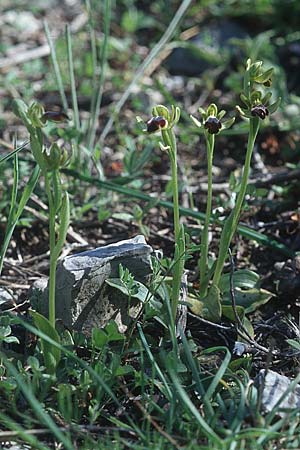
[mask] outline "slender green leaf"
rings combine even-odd
[[[222,441],[217,435],[214,431],[207,423],[198,410],[192,402],[187,393],[183,388],[175,374],[174,370],[171,367],[169,370],[170,376],[173,382],[175,387],[178,394],[181,398],[189,412],[192,414],[207,437],[214,445],[213,449],[222,449]]]
[[[80,128],[80,122],[78,106],[76,87],[74,72],[73,56],[72,51],[72,39],[70,29],[70,27],[67,23],[66,28],[66,37],[67,45],[68,59],[69,71],[71,90],[72,98],[72,102],[74,118],[74,122],[77,129],[78,131]]]
[[[37,399],[33,393],[30,384],[25,382],[24,378],[17,370],[14,366],[8,359],[4,353],[1,353],[1,358],[9,372],[14,378],[19,388],[30,405],[35,413],[38,420],[43,422],[58,440],[60,442],[63,444],[65,449],[70,450],[74,450],[74,447],[71,441],[66,434],[62,433],[51,417],[46,413],[44,408],[40,402]]]
[[[35,187],[39,177],[40,173],[40,168],[36,165],[24,189],[23,190],[21,198],[19,202],[15,217],[15,221],[18,221]]]
[[[63,197],[62,199],[62,203],[61,208],[59,213],[60,219],[60,223],[58,233],[58,237],[54,250],[54,258],[57,259],[65,242],[70,222],[70,210],[69,197],[67,192],[65,192]]]
[[[103,189],[119,193],[129,197],[136,198],[148,202],[153,201],[153,197],[137,190],[115,184],[111,182],[97,179],[80,173],[74,170],[68,169],[64,169],[63,172],[76,178],[93,185],[96,185]],[[273,238],[251,229],[243,225],[239,225],[237,230],[240,235],[246,238],[257,242],[268,247],[269,247],[286,256],[293,257],[295,253],[294,251],[277,240]],[[205,221],[205,214],[189,208],[181,207],[179,209],[182,216],[192,217],[201,221]],[[158,200],[157,205],[168,209],[173,210],[173,203],[165,200]],[[215,221],[214,223],[219,223],[219,221]]]
[[[13,150],[7,155],[1,158],[0,159],[0,165],[11,158],[16,154],[25,148],[30,143],[29,141],[25,141],[22,145]]]
[[[208,354],[212,353],[216,351],[224,351],[225,353],[225,357],[220,367],[214,377],[210,385],[206,391],[205,397],[206,401],[210,401],[215,392],[216,388],[218,387],[221,380],[229,364],[231,359],[231,355],[227,347],[213,347],[203,351],[204,354]]]
[[[68,108],[68,104],[64,89],[63,84],[61,73],[59,66],[56,52],[55,47],[48,25],[48,24],[45,20],[44,25],[44,27],[46,36],[50,49],[51,57],[54,69],[54,71],[59,91],[63,107],[66,112],[67,112]]]

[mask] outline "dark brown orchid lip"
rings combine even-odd
[[[146,126],[147,124],[147,132],[152,133],[160,130],[166,128],[167,124],[167,120],[164,117],[160,116],[155,116],[157,117],[152,117],[151,119],[147,121]]]
[[[222,127],[220,120],[217,117],[211,116],[209,117],[208,117],[204,124],[204,128],[208,130],[208,133],[213,134],[217,134],[220,130]]]
[[[71,119],[63,112],[51,111],[47,111],[43,114],[42,119],[44,122],[48,120],[55,122],[63,122]]]
[[[263,120],[267,116],[269,115],[269,112],[266,106],[262,104],[258,105],[257,105],[252,108],[251,109],[251,115],[253,116],[257,116]]]

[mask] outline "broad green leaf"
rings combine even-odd
[[[203,317],[214,322],[219,322],[221,318],[221,296],[219,288],[217,286],[213,284],[210,288],[207,296],[203,301],[204,305],[202,313]]]
[[[187,297],[187,301],[189,308],[193,314],[194,314],[200,317],[202,316],[204,305],[204,303],[194,296],[188,293]]]
[[[235,297],[235,301],[237,306],[242,306],[245,308],[245,312],[248,313],[255,311],[258,307],[268,302],[274,295],[270,292],[264,289],[255,288],[243,290],[239,288],[234,289]],[[231,300],[229,292],[223,294],[223,302],[226,304],[231,304]]]
[[[60,349],[41,338],[41,346],[45,365],[49,373],[50,374],[54,374],[57,366],[61,359],[61,351]],[[35,325],[40,331],[59,344],[60,344],[60,338],[58,333],[54,327],[52,326],[47,318],[35,311],[29,311],[32,317]]]
[[[110,320],[105,327],[104,330],[108,337],[108,341],[115,341],[124,340],[124,335],[121,333],[120,333],[117,325],[115,321],[114,320]]]
[[[252,271],[247,269],[243,269],[235,272],[232,277],[234,287],[237,288],[237,287],[241,288],[248,289],[255,287],[259,281],[259,275]],[[227,273],[222,275],[219,286],[221,293],[229,292],[230,288],[230,282],[231,274]]]
[[[287,339],[286,341],[290,346],[294,348],[298,351],[300,351],[300,342],[296,340],[292,339]]]
[[[243,325],[244,327],[247,331],[249,335],[252,339],[254,339],[254,335],[255,335],[253,327],[249,319],[245,316],[243,321]]]
[[[236,320],[235,314],[231,305],[222,305],[222,315],[228,319],[233,322],[237,321]],[[236,311],[242,323],[245,316],[245,309],[241,306],[237,306],[236,309]]]

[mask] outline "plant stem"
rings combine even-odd
[[[55,328],[55,320],[56,316],[55,307],[55,296],[56,280],[56,276],[57,258],[53,256],[53,248],[51,242],[55,236],[53,229],[53,227],[55,231],[55,220],[54,223],[50,224],[49,230],[50,232],[50,261],[49,284],[49,320],[52,326]]]
[[[227,228],[225,222],[220,239],[220,248],[213,280],[213,285],[218,286],[219,284],[226,258],[227,258],[229,246],[237,228],[244,199],[246,192],[250,169],[250,165],[255,141],[259,128],[260,123],[257,117],[250,119],[250,127],[248,139],[246,155],[240,189],[237,198],[235,206],[226,222],[227,222]]]
[[[200,291],[199,289],[200,298],[204,298],[207,294],[207,282],[203,282],[206,278],[207,270],[208,266],[207,262],[208,256],[208,237],[209,225],[211,220],[212,200],[212,168],[213,158],[215,139],[215,135],[207,135],[207,167],[208,179],[207,198],[205,219],[201,237],[201,252],[199,264],[200,274]]]
[[[174,227],[175,243],[174,262],[173,273],[172,296],[172,301],[171,305],[172,313],[174,320],[176,319],[177,309],[179,299],[181,282],[182,270],[182,265],[180,259],[183,256],[178,254],[178,249],[176,252],[176,248],[180,248],[179,242],[180,236],[180,222],[179,203],[178,186],[177,163],[177,149],[176,140],[173,128],[171,128],[166,130],[162,130],[162,136],[164,143],[169,149],[168,151],[171,163],[172,189],[173,198],[173,202],[174,208],[173,207]]]
[[[55,249],[55,222],[56,212],[54,204],[51,190],[48,177],[48,173],[44,173],[45,181],[45,186],[48,198],[49,210],[49,236],[50,258],[49,286],[49,320],[52,326],[55,328],[55,319],[56,315],[55,310],[55,298],[56,276],[56,272],[57,260],[54,249]]]

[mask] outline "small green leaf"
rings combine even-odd
[[[236,319],[234,311],[231,305],[222,305],[222,315],[231,321],[235,323]],[[243,322],[245,315],[245,309],[241,306],[237,306],[236,308],[236,312],[238,315],[240,320]]]
[[[279,97],[276,102],[275,102],[272,104],[268,106],[268,110],[270,114],[274,113],[278,108],[281,102],[281,97]]]
[[[192,115],[190,115],[190,117],[196,126],[200,128],[202,127],[202,123],[196,118]]]
[[[233,281],[234,288],[240,287],[239,288],[249,289],[255,287],[259,281],[259,275],[253,271],[246,269],[242,269],[235,272],[232,277]],[[219,286],[220,290],[222,294],[225,292],[230,290],[230,279],[231,277],[229,273],[227,273],[222,275]]]
[[[296,340],[292,339],[287,339],[286,341],[290,346],[294,348],[298,351],[300,351],[300,342]]]
[[[234,291],[235,295],[235,299],[236,305],[245,307],[245,312],[248,313],[255,311],[258,307],[268,302],[274,295],[270,292],[266,290],[257,288],[246,289],[244,290],[240,288],[235,288]],[[227,304],[231,303],[230,293],[225,292],[223,296],[223,303]]]
[[[132,298],[136,298],[137,299],[143,303],[146,301],[151,301],[153,298],[153,296],[148,289],[148,288],[141,283],[135,280],[134,281],[134,292],[132,292],[132,288],[130,294]],[[128,289],[128,287],[118,278],[110,278],[112,279],[107,279],[105,282],[112,287],[117,289],[123,293],[123,294],[127,295],[129,294]]]
[[[221,297],[220,290],[217,286],[213,284],[210,288],[207,297],[203,300],[203,304],[204,304],[202,313],[203,317],[216,323],[220,321],[221,317]]]
[[[117,341],[124,340],[125,338],[123,334],[119,332],[118,327],[115,321],[114,320],[110,320],[105,327],[104,330],[108,337],[108,341]]]
[[[49,374],[54,374],[59,363],[61,359],[61,351],[60,349],[41,338],[41,346],[44,359],[44,363],[46,367]],[[54,327],[52,326],[47,318],[35,311],[30,311],[30,314],[32,317],[35,325],[38,329],[40,331],[53,340],[59,344],[60,344],[60,338],[58,333]]]
[[[108,340],[109,340],[107,335],[102,329],[94,328],[93,327],[92,334],[92,345],[98,349],[102,349],[107,344]]]

